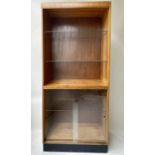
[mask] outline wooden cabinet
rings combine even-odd
[[[43,45],[43,80],[42,84],[43,100],[42,104],[43,120],[43,145],[44,151],[60,151],[95,152],[107,152],[108,146],[108,131],[109,97],[109,81],[110,59],[110,34],[111,12],[111,2],[86,2],[84,3],[42,3]]]

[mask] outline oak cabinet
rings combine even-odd
[[[109,100],[109,86],[110,80],[109,76],[110,68],[110,34],[111,12],[111,2],[80,2],[76,3],[42,3],[42,14],[43,58],[43,70],[42,93],[43,103],[42,101],[43,135],[43,145],[44,151],[60,151],[95,152],[107,152],[108,146],[108,134]]]

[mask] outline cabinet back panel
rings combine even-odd
[[[51,30],[50,28],[51,33],[47,33],[46,35],[50,35],[51,41],[51,49],[46,52],[51,52],[50,56],[45,60],[57,61],[52,63],[51,72],[52,70],[51,79],[100,79],[101,69],[101,63],[97,62],[92,62],[95,61],[101,60],[101,49],[102,27],[102,18],[97,17],[99,18],[51,18]],[[70,62],[65,62],[68,61]]]

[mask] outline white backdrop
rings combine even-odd
[[[110,80],[110,137],[110,146],[108,154],[115,155],[123,155],[124,120],[124,76],[123,78],[124,72],[124,4],[123,0],[112,0],[112,22],[111,45],[111,68],[110,75],[111,73]],[[31,62],[31,90],[31,110],[32,116],[31,120],[32,134],[32,155],[53,154],[66,154],[64,153],[46,153],[42,152],[41,125],[42,127],[41,106],[41,88],[42,82],[41,84],[42,76],[42,54],[41,21],[41,2],[57,2],[61,0],[32,0],[32,6],[31,19],[32,23],[31,30],[32,39]],[[72,0],[67,0],[62,2],[68,2]],[[80,0],[83,1],[89,1],[87,0]],[[88,0],[91,1],[96,1],[94,0]],[[72,153],[75,154],[77,153]]]

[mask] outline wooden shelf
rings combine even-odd
[[[76,80],[78,79],[74,80],[56,80],[52,81],[47,84],[43,86],[43,89],[107,89],[108,87],[108,83],[107,81],[99,80],[88,80],[84,79],[78,80],[80,79]]]

